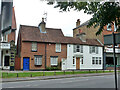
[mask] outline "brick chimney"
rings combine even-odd
[[[76,26],[76,27],[80,26],[80,19],[77,19]]]
[[[75,36],[78,38],[83,42],[86,42],[86,34],[84,33],[80,33]]]
[[[45,30],[46,26],[46,23],[44,22],[44,18],[42,18],[42,22],[38,25],[39,28],[41,33],[46,33],[46,28]]]

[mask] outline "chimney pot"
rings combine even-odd
[[[80,19],[77,19],[76,26],[77,28],[80,24]]]

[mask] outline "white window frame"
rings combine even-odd
[[[95,46],[89,46],[89,53],[91,53],[98,54],[99,52],[99,47]]]
[[[83,53],[83,45],[74,45],[73,47],[73,51],[74,53],[78,52]]]
[[[37,51],[37,42],[32,42],[31,52],[32,51]]]
[[[56,43],[56,52],[61,52],[61,44]]]
[[[57,66],[58,64],[58,56],[51,56],[50,58],[51,66]]]
[[[102,63],[102,58],[100,57],[92,57],[92,65],[101,65]],[[93,62],[94,60],[94,64]]]
[[[35,55],[34,57],[34,61],[35,65],[42,65],[42,56],[40,55]]]

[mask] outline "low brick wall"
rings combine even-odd
[[[106,67],[106,70],[114,70],[114,67]],[[120,70],[120,67],[115,68],[118,70]]]

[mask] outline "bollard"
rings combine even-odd
[[[64,70],[64,74],[65,76],[65,72]]]
[[[103,72],[104,74],[104,69]]]
[[[43,70],[43,76],[45,76],[45,72]]]
[[[90,74],[90,69],[89,72]]]
[[[74,75],[74,71],[73,69],[73,73]]]
[[[8,71],[7,73],[7,78],[8,76]]]
[[[19,77],[18,73],[17,72],[17,77]]]
[[[54,70],[54,75],[56,75],[56,72]]]
[[[31,76],[32,78],[32,73]]]

